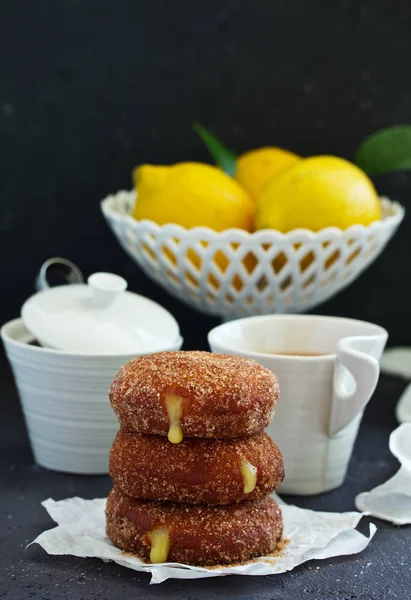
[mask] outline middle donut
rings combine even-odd
[[[213,440],[196,438],[184,440],[179,444],[170,444],[165,437],[140,434],[120,428],[112,447],[110,454],[110,474],[115,484],[125,493],[135,498],[189,503],[194,504],[222,505],[247,500],[255,500],[270,493],[279,486],[284,477],[284,470],[282,456],[277,446],[266,433],[243,438]]]

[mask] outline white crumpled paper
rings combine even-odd
[[[390,348],[385,351],[380,361],[380,365],[381,373],[391,375],[402,377],[405,379],[411,379],[411,347],[396,347],[394,348]]]
[[[151,583],[160,583],[169,578],[190,579],[221,576],[233,574],[242,575],[267,575],[285,572],[311,559],[324,559],[336,556],[359,553],[366,548],[376,531],[375,525],[370,523],[369,538],[363,535],[355,529],[363,515],[357,512],[333,513],[312,511],[285,504],[276,497],[283,510],[284,526],[284,535],[289,541],[279,556],[263,558],[241,565],[213,568],[205,568],[175,563],[168,563],[156,565],[146,564],[113,546],[105,533],[105,499],[86,500],[76,497],[58,501],[51,499],[45,500],[42,504],[58,526],[42,533],[33,542],[42,546],[47,553],[55,555],[72,555],[80,557],[96,557],[106,561],[112,561],[134,570],[151,573]]]
[[[401,467],[393,477],[370,491],[357,495],[355,502],[358,509],[368,514],[390,522],[397,525],[406,525],[411,524],[411,423],[404,423],[397,428],[390,434],[389,445],[390,450],[400,463]]]
[[[399,376],[407,380],[411,380],[411,348],[407,347],[399,347],[397,348],[391,348],[385,351],[380,362],[381,373],[389,375]],[[398,400],[396,408],[396,418],[401,423],[411,422],[411,383],[410,383]]]

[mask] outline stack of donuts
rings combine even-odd
[[[112,384],[109,395],[112,406],[121,424],[110,453],[110,472],[114,485],[107,502],[106,512],[107,534],[116,546],[150,563],[177,562],[202,566],[243,562],[257,556],[263,556],[274,552],[282,536],[283,528],[281,510],[269,494],[279,486],[284,476],[281,452],[264,430],[271,420],[279,395],[279,387],[275,375],[255,362],[240,357],[202,352],[164,352],[134,359],[121,368]]]

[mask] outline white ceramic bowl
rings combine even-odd
[[[395,232],[404,215],[404,209],[397,203],[381,198],[384,218],[368,226],[354,225],[346,230],[330,227],[317,232],[298,229],[285,234],[272,230],[263,230],[252,233],[237,229],[216,232],[204,227],[197,227],[189,230],[174,224],[160,226],[149,220],[135,221],[130,214],[135,202],[135,192],[121,191],[102,200],[102,212],[121,245],[145,272],[171,294],[203,312],[228,319],[263,314],[304,312],[329,298],[352,282],[378,256]]]
[[[72,353],[31,345],[33,337],[25,327],[21,319],[16,319],[5,324],[0,331],[14,375],[35,460],[41,466],[59,471],[82,474],[108,474],[108,456],[110,447],[118,428],[118,421],[109,403],[108,390],[113,379],[121,366],[137,355],[105,355]],[[171,350],[180,350],[182,343],[181,337],[174,346]]]

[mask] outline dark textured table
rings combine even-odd
[[[49,556],[38,546],[26,547],[40,532],[54,525],[39,502],[49,497],[57,499],[78,495],[86,498],[103,497],[110,488],[110,478],[66,475],[45,470],[33,464],[16,391],[5,359],[1,355],[0,487],[0,597],[12,600],[39,599],[89,600],[94,598],[119,600],[128,599],[189,600],[212,599],[276,600],[352,599],[377,600],[411,598],[411,527],[397,528],[373,518],[378,530],[370,546],[360,555],[308,562],[289,573],[273,576],[251,577],[232,576],[191,581],[170,580],[160,585],[149,586],[149,575],[134,572],[114,564],[106,564],[99,560]],[[388,449],[388,435],[395,428],[394,405],[405,384],[397,379],[383,378],[365,414],[345,484],[339,490],[313,498],[285,498],[301,506],[322,510],[337,511],[354,510],[354,496],[384,481],[399,467]],[[362,520],[361,531],[368,532],[367,518]]]

